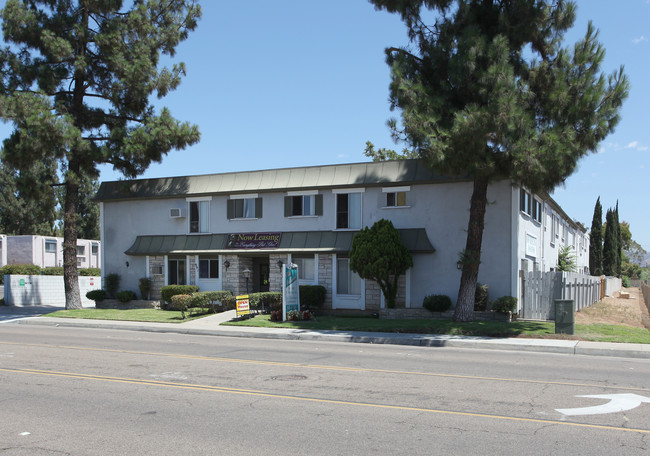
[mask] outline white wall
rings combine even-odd
[[[65,294],[63,276],[40,276],[18,275],[5,275],[4,282],[4,297],[6,305],[23,307],[28,306],[65,306]],[[82,277],[78,277],[82,305],[85,307],[94,307],[94,301],[88,300],[85,295],[89,291],[101,288],[101,277]]]

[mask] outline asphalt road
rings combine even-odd
[[[633,455],[650,454],[650,360],[537,353],[253,339],[2,324],[0,334],[0,455],[105,455],[109,454],[202,455],[363,455],[510,454]],[[604,409],[570,410],[605,405]]]

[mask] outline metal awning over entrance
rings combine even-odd
[[[304,231],[300,232],[283,232],[277,248],[241,249],[226,248],[229,234],[173,235],[146,235],[138,236],[133,244],[124,254],[135,256],[142,255],[195,254],[209,253],[216,254],[234,254],[258,252],[314,252],[343,253],[349,252],[353,238],[357,231]],[[434,253],[435,249],[429,240],[425,229],[421,228],[398,230],[402,241],[411,253]]]

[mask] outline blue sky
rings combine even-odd
[[[152,164],[142,177],[160,177],[368,161],[362,153],[368,139],[380,147],[394,147],[386,123],[387,118],[399,116],[389,110],[388,97],[389,70],[384,60],[384,47],[406,44],[405,28],[396,16],[376,10],[365,0],[331,0],[318,2],[301,0],[252,0],[236,2],[210,0],[202,2],[203,16],[198,28],[178,49],[176,60],[186,62],[188,74],[179,88],[156,104],[169,107],[176,118],[198,124],[203,135],[200,143],[183,151],[173,151],[159,164]],[[570,216],[590,226],[596,197],[600,196],[604,209],[614,206],[618,200],[621,219],[629,222],[634,239],[650,251],[650,213],[648,199],[650,164],[648,158],[650,143],[650,0],[579,0],[577,20],[566,42],[572,44],[584,35],[590,19],[600,31],[600,39],[608,52],[602,69],[609,74],[623,65],[631,83],[631,91],[622,111],[622,119],[615,132],[604,141],[598,153],[581,159],[578,170],[552,195]],[[109,167],[102,167],[101,180],[115,180],[121,177]]]

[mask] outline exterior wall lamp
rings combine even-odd
[[[223,263],[223,265],[227,270],[230,266],[230,264],[229,260],[225,260]]]
[[[284,264],[282,260],[278,260],[276,264],[278,268],[282,268],[283,264]]]

